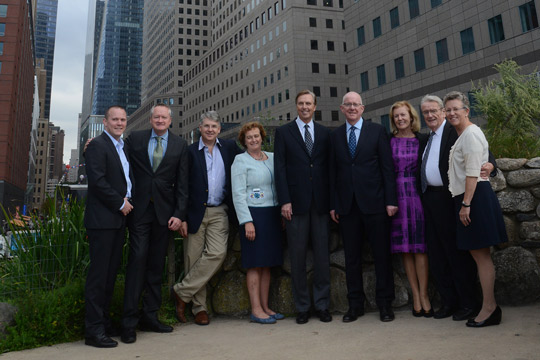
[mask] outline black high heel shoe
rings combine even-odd
[[[502,311],[501,309],[498,305],[495,310],[493,312],[488,318],[483,321],[477,322],[473,319],[469,319],[466,324],[467,327],[470,327],[477,328],[495,325],[499,325],[501,321],[502,315]]]
[[[422,310],[423,312],[423,316],[427,318],[430,318],[434,316],[434,311],[432,307],[430,310],[426,311],[427,310]]]
[[[413,306],[412,313],[412,315],[415,317],[423,317],[425,314],[424,310],[422,309],[418,311],[415,310]]]

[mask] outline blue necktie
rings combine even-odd
[[[305,141],[307,152],[308,150],[309,155],[311,155],[313,148],[313,140],[309,131],[309,126],[307,125],[304,126],[305,131],[304,138],[305,136]]]
[[[355,126],[351,126],[350,131],[348,145],[351,156],[353,158],[356,150],[357,143],[355,129],[356,131],[356,127]]]

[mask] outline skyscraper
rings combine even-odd
[[[36,7],[34,36],[35,44],[35,54],[36,58],[42,58],[45,60],[46,80],[45,95],[44,93],[45,103],[41,104],[43,117],[49,119],[50,110],[51,90],[53,69],[57,14],[58,0],[36,0]]]
[[[92,106],[91,113],[95,115],[99,114],[103,115],[108,107],[113,104],[125,106],[128,116],[140,106],[142,40],[143,0],[107,0],[104,4],[104,9],[101,27],[98,53],[94,53],[96,63],[93,83]],[[100,6],[96,6],[96,14],[100,10]],[[99,31],[94,31],[95,35]]]

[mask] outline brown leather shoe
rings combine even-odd
[[[176,312],[176,316],[179,322],[185,323],[188,321],[185,316],[185,312],[186,304],[180,297],[173,288],[171,288],[171,292],[173,296],[175,302]]]
[[[208,325],[210,322],[207,312],[203,310],[204,311],[201,311],[195,315],[195,323],[199,325]]]

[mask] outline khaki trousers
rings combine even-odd
[[[201,224],[196,234],[189,234],[187,239],[184,239],[184,253],[185,275],[182,281],[174,285],[174,289],[183,301],[187,303],[193,301],[192,311],[194,315],[202,311],[208,311],[206,304],[206,285],[211,278],[220,268],[225,258],[227,250],[227,243],[229,231],[229,226],[227,210],[227,205],[223,204],[216,207],[207,207]]]

